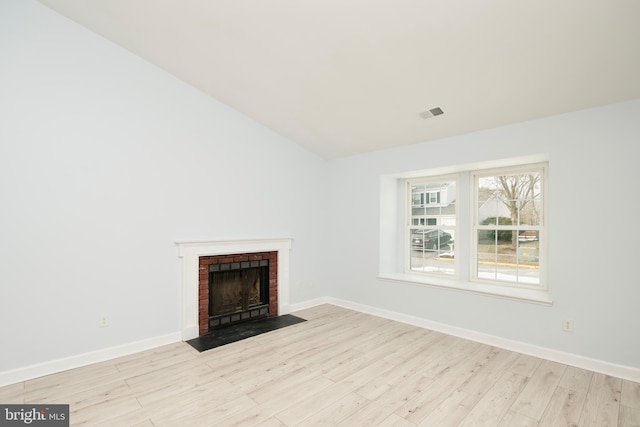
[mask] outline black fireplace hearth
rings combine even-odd
[[[226,328],[221,329],[217,329],[208,333],[187,341],[186,342],[198,351],[201,352],[265,333],[300,323],[307,320],[293,315],[288,314],[275,317],[264,318],[253,321],[233,324]]]

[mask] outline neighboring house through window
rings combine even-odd
[[[407,190],[410,195],[411,205],[409,209],[411,217],[410,224],[408,228],[409,252],[409,271],[415,271],[451,275],[455,275],[453,256],[453,248],[456,223],[456,176],[449,177],[437,177],[433,179],[420,179],[407,181]]]

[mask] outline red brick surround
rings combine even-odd
[[[199,307],[198,311],[199,331],[200,336],[209,332],[208,324],[209,284],[209,265],[214,264],[220,264],[234,262],[269,260],[269,316],[277,316],[278,311],[277,288],[277,259],[278,251],[266,252],[205,256],[199,257],[199,284],[198,291]]]

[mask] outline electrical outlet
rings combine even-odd
[[[563,331],[568,332],[573,332],[574,330],[574,321],[569,319],[567,319],[563,321],[562,326]]]
[[[102,328],[104,327],[108,327],[109,325],[109,319],[107,315],[102,315],[100,318],[100,322],[99,326]]]

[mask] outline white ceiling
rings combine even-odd
[[[327,159],[404,145],[640,97],[640,1],[636,0],[388,0],[38,0],[44,4],[162,68],[213,97]],[[425,120],[418,113],[439,106],[446,114]]]

